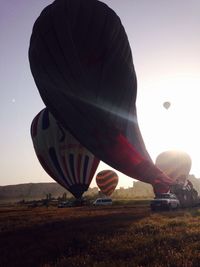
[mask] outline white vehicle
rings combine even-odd
[[[94,206],[101,206],[108,205],[112,205],[112,199],[108,198],[97,198],[93,203]]]
[[[165,193],[158,195],[152,200],[150,204],[152,212],[153,211],[160,209],[161,210],[166,209],[170,210],[172,209],[176,209],[180,207],[180,202],[174,194],[170,193]]]
[[[68,201],[62,201],[64,202],[60,202],[58,205],[58,208],[70,207],[73,205]]]

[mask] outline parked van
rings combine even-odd
[[[112,205],[112,199],[108,198],[97,198],[93,203],[94,206]]]
[[[68,201],[62,201],[64,202],[60,202],[58,205],[58,208],[70,207],[74,206],[72,204],[72,202]]]

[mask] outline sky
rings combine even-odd
[[[139,125],[147,149],[154,162],[160,152],[170,149],[181,149],[187,152],[192,158],[191,174],[200,177],[200,61],[200,0],[194,0],[122,0],[102,0],[118,14],[127,33],[131,48],[138,82],[137,104],[137,110]],[[0,163],[0,185],[18,184],[22,183],[53,182],[52,178],[47,175],[40,165],[35,154],[30,134],[30,125],[35,116],[44,106],[33,79],[30,69],[28,58],[28,48],[33,25],[43,8],[52,2],[48,0],[0,0],[0,87],[0,127],[1,132],[0,139],[1,158]],[[118,172],[119,176],[119,182],[118,186],[129,187],[133,185],[133,179]],[[96,172],[110,167],[101,162]],[[171,105],[167,111],[163,106],[164,101],[170,101]],[[96,186],[95,178],[90,186]]]

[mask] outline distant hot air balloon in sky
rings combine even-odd
[[[99,163],[99,160],[89,151],[84,147],[67,131],[56,121],[46,107],[35,117],[32,123],[31,128],[31,134],[35,151],[38,158],[42,166],[47,173],[56,181],[64,187],[69,191],[77,198],[81,198],[82,194],[87,190],[90,184]]]
[[[183,151],[169,150],[170,151],[165,151],[161,153],[157,156],[155,164],[164,172],[175,181],[178,180],[178,182],[182,182],[184,184],[188,177],[191,168],[192,162],[191,158],[188,153],[187,153]]]
[[[96,177],[96,182],[101,191],[104,195],[109,196],[113,193],[118,183],[118,176],[115,171],[109,170],[103,170],[98,173]]]
[[[171,103],[167,101],[168,102],[164,102],[163,105],[163,106],[165,109],[169,109],[169,108],[171,104]]]
[[[120,19],[112,9],[102,2],[95,0],[56,0],[44,9],[34,24],[29,47],[29,58],[32,74],[41,96],[45,104],[56,119],[82,144],[98,158],[114,168],[133,178],[152,184],[156,192],[167,191],[172,181],[154,165],[146,149],[138,124],[136,108],[137,80],[132,58],[132,53],[125,30]]]

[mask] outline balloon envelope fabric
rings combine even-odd
[[[96,182],[101,191],[104,195],[109,196],[113,193],[118,183],[118,176],[114,171],[110,170],[104,170],[100,172],[99,172],[96,177]]]
[[[41,12],[34,25],[29,46],[29,60],[32,73],[41,96],[45,104],[56,119],[62,124],[65,129],[70,131],[74,137],[97,157],[112,167],[129,176],[151,184],[160,191],[168,191],[171,179],[162,173],[153,163],[147,151],[139,128],[135,103],[137,91],[137,80],[132,58],[132,55],[127,35],[120,19],[114,11],[105,4],[96,0],[56,0]]]
[[[47,173],[56,181],[64,187],[69,191],[77,198],[81,198],[82,194],[87,190],[90,184],[99,163],[99,160],[89,151],[84,147],[67,131],[57,122],[47,108],[45,108],[35,117],[32,123],[31,128],[31,134],[35,151],[39,161]]]
[[[182,183],[185,183],[188,177],[191,168],[192,162],[191,158],[188,153],[178,150],[168,150],[170,151],[165,151],[161,153],[157,156],[155,164],[165,173],[175,181],[182,180]]]
[[[171,104],[170,102],[165,102],[164,101],[163,106],[165,109],[169,109],[169,108]]]

